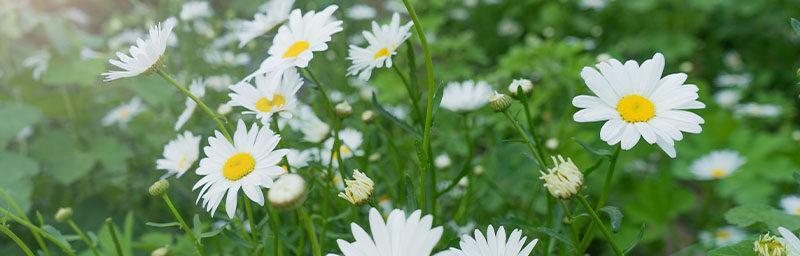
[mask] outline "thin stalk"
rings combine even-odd
[[[59,88],[60,93],[64,101],[65,107],[67,114],[68,119],[69,117],[69,126],[75,138],[78,139],[80,138],[80,134],[76,125],[77,119],[75,108],[66,88],[66,85],[60,85]]]
[[[522,101],[527,120],[528,128],[531,134],[532,138],[535,143],[535,145],[538,150],[538,155],[540,162],[544,163],[545,161],[543,150],[541,146],[542,140],[538,135],[534,126],[532,115],[531,113],[527,96],[523,96],[520,101]]]
[[[512,125],[517,131],[524,140],[528,148],[534,156],[534,161],[538,164],[540,171],[545,171],[544,162],[535,157],[538,155],[537,149],[530,139],[527,134],[520,126],[517,122],[511,115],[508,110],[502,112],[508,119]]]
[[[624,255],[623,251],[618,247],[613,239],[611,232],[605,227],[600,218],[596,212],[582,194],[576,196],[578,200],[584,207],[591,216],[599,229],[612,248],[615,254],[619,256]]]
[[[279,256],[283,256],[283,248],[280,239],[278,227],[279,227],[279,217],[277,213],[273,207],[267,207],[268,213],[269,215],[270,227],[273,233],[273,255]]]
[[[49,240],[67,254],[67,255],[74,256],[76,255],[72,250],[48,233],[30,222],[19,217],[13,214],[4,208],[0,208],[0,213],[5,216],[9,217],[14,221],[28,228],[33,232],[39,234],[46,239]]]
[[[214,120],[218,128],[229,141],[232,141],[232,138],[225,125],[219,117],[200,99],[195,96],[183,86],[174,79],[168,74],[161,69],[156,69],[156,72],[163,78],[185,95],[197,103],[201,110]]]
[[[253,212],[250,201],[246,198],[244,198],[244,203],[247,217],[249,221],[251,231],[252,239],[254,243],[258,243],[259,239],[258,238],[258,231],[254,218]]]
[[[206,255],[202,244],[196,236],[192,229],[188,226],[182,217],[174,206],[169,196],[166,193],[162,195],[162,198],[170,209],[172,213],[186,234],[191,238],[195,245],[197,251],[199,255]]]
[[[0,230],[4,233],[15,242],[22,251],[28,256],[34,256],[34,254],[26,244],[15,234],[3,224],[0,224]]]
[[[600,208],[603,207],[607,199],[608,193],[609,192],[615,169],[621,149],[621,145],[618,145],[615,150],[611,157],[603,188],[600,195],[599,199],[596,205],[596,208]],[[579,245],[579,252],[585,251],[588,246],[592,236],[595,225],[592,221],[587,228],[587,230]]]
[[[574,245],[575,244],[579,243],[578,229],[575,225],[575,221],[571,212],[569,208],[564,200],[558,200],[565,213],[570,221],[569,225],[571,233],[571,237],[573,241]]]
[[[471,178],[471,174],[470,167],[472,167],[472,161],[474,157],[475,146],[470,135],[471,133],[471,121],[468,114],[464,114],[462,119],[463,121],[463,137],[464,141],[468,146],[468,151],[465,163],[461,171],[451,182],[446,188],[438,192],[436,198],[437,198],[448,192],[454,188],[458,183],[462,177],[466,177]]]
[[[30,222],[30,219],[26,216],[24,211],[22,211],[18,204],[10,197],[4,189],[0,188],[0,194],[9,206],[21,216],[26,221]],[[35,230],[31,229],[31,232],[40,248],[45,256],[50,256],[49,250],[47,246],[41,236]]]
[[[431,130],[433,118],[433,110],[434,98],[436,91],[436,86],[434,80],[434,75],[432,59],[425,33],[421,22],[415,10],[408,0],[402,0],[414,24],[414,27],[421,44],[425,58],[427,85],[427,96],[425,122],[423,129],[422,157],[425,161],[423,162],[424,166],[421,170],[421,188],[425,193],[420,195],[423,210],[430,211],[434,209],[426,209],[428,204],[425,201],[432,197],[428,193],[432,192],[427,188],[426,179],[428,178],[428,174],[431,170]],[[431,180],[435,179],[432,175]],[[435,194],[435,186],[433,191]]]
[[[329,159],[328,168],[329,173],[332,173],[332,163],[334,154],[338,155],[340,141],[338,131],[340,127],[340,121],[336,113],[335,108],[327,93],[321,83],[311,70],[307,68],[303,68],[305,74],[316,84],[321,96],[322,96],[324,104],[330,113],[329,113],[332,117],[332,126],[334,134],[334,140],[333,146],[330,153],[331,155],[331,159]],[[340,163],[339,167],[339,171],[342,179],[346,179],[347,177],[343,167]]]
[[[111,219],[112,218],[107,218],[106,221],[105,221],[113,242],[114,243],[116,252],[118,256],[124,256],[123,250],[120,243],[117,232]]]
[[[307,213],[303,207],[299,207],[297,211],[306,230],[308,234],[309,239],[312,249],[312,256],[321,256],[321,249],[319,245],[318,239],[312,222],[310,218]]]
[[[405,86],[405,87],[408,92],[410,101],[411,101],[412,105],[412,110],[417,121],[421,120],[421,115],[418,103],[419,99],[419,96],[414,91],[412,86],[409,82],[408,80],[398,67],[398,65],[393,65],[393,69],[400,78]]]
[[[67,220],[67,222],[71,227],[73,230],[87,246],[92,252],[95,256],[101,256],[99,252],[97,250],[95,246],[88,238],[82,230],[76,225],[74,221],[71,218]]]

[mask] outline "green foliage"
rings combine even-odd
[[[792,230],[800,228],[800,220],[796,216],[790,215],[770,207],[762,205],[744,205],[733,208],[725,213],[725,219],[732,224],[742,227],[747,227],[756,224],[765,225],[770,230],[776,230],[778,227],[782,226],[790,230]]]

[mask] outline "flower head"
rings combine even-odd
[[[800,255],[800,239],[790,231],[783,227],[779,227],[778,230],[781,235],[783,239],[783,245],[785,246],[787,253],[786,255],[793,256]]]
[[[800,215],[800,196],[795,195],[792,195],[784,197],[780,200],[780,204],[783,209],[787,214],[796,215]]]
[[[373,69],[385,67],[389,68],[392,67],[392,57],[397,53],[397,49],[404,41],[410,37],[409,31],[413,24],[411,21],[401,26],[399,14],[394,13],[390,24],[384,25],[380,25],[373,21],[372,26],[372,31],[364,31],[363,34],[369,44],[366,48],[362,48],[355,45],[350,45],[349,58],[354,64],[348,68],[348,75],[357,75],[360,80],[368,80],[371,75]]]
[[[164,170],[168,172],[165,176],[177,175],[178,179],[192,166],[199,157],[200,136],[194,136],[190,131],[186,131],[182,134],[177,136],[177,138],[171,141],[164,147],[163,158],[156,161],[156,168],[159,170]]]
[[[514,79],[510,85],[509,83],[508,89],[509,93],[514,97],[518,97],[518,90],[520,90],[521,89],[523,94],[528,95],[532,92],[533,88],[533,84],[530,80],[526,79]]]
[[[257,118],[261,120],[263,124],[267,125],[273,114],[278,114],[284,118],[291,118],[293,109],[297,103],[296,94],[303,84],[303,80],[295,70],[284,72],[283,76],[276,76],[260,75],[255,77],[255,86],[245,82],[239,83],[230,87],[233,92],[229,94],[231,101],[234,105],[243,107],[247,109],[243,114],[255,114]]]
[[[690,167],[691,172],[695,175],[696,178],[703,180],[718,179],[726,177],[735,171],[745,163],[746,159],[736,152],[731,150],[721,150],[712,152],[694,161]]]
[[[71,218],[73,213],[73,212],[72,208],[67,207],[65,208],[59,208],[56,213],[54,217],[54,219],[58,222],[63,222]]]
[[[160,196],[164,194],[168,191],[170,184],[167,180],[162,179],[155,182],[149,187],[148,192],[150,195],[155,197]]]
[[[166,21],[158,24],[150,28],[149,33],[149,37],[145,39],[138,38],[135,45],[130,47],[128,56],[122,52],[115,53],[120,60],[110,59],[109,63],[123,70],[117,71],[110,71],[102,74],[105,78],[106,82],[122,78],[138,76],[143,73],[152,72],[156,69],[164,53],[173,29],[176,23],[172,18]]]
[[[307,190],[305,181],[300,175],[294,174],[282,175],[273,185],[268,192],[268,198],[271,204],[276,207],[282,209],[292,209],[302,204],[305,198]]]
[[[428,256],[441,237],[443,231],[442,227],[431,228],[433,219],[431,215],[422,216],[421,211],[417,210],[407,217],[403,211],[395,209],[389,215],[386,222],[376,208],[370,208],[369,219],[371,235],[355,223],[351,224],[351,228],[355,241],[351,243],[341,239],[336,241],[343,256],[377,255],[396,256]]]
[[[176,131],[180,130],[183,125],[189,120],[197,106],[196,102],[190,98],[187,97],[185,104],[185,108],[183,112],[179,115],[178,119],[175,124],[174,128]],[[205,82],[201,79],[195,79],[189,87],[189,90],[191,94],[198,98],[204,97],[205,93]]]
[[[196,173],[203,177],[194,185],[193,190],[200,189],[197,201],[203,200],[203,207],[213,215],[216,211],[223,197],[227,194],[225,207],[227,215],[231,218],[235,215],[239,190],[243,190],[246,196],[258,204],[263,206],[264,200],[261,188],[268,188],[272,187],[274,179],[285,173],[285,170],[277,165],[288,152],[284,149],[275,149],[281,137],[273,132],[267,127],[260,127],[254,123],[248,131],[243,121],[239,120],[232,142],[226,139],[221,132],[215,130],[215,136],[208,138],[208,145],[204,149],[206,157],[201,160]]]
[[[108,112],[101,122],[103,126],[109,126],[115,124],[121,127],[125,126],[136,116],[144,110],[144,106],[142,102],[141,98],[135,97],[130,101],[115,108]]]
[[[355,156],[361,156],[364,152],[359,148],[363,142],[363,134],[356,130],[351,128],[347,128],[339,132],[340,141],[339,150],[333,150],[333,165],[338,166],[338,159],[340,156],[342,160]],[[324,149],[321,153],[323,162],[327,163],[331,158],[331,152],[333,148],[334,138],[330,138],[324,142]]]
[[[555,167],[548,169],[548,173],[542,173],[541,179],[545,181],[544,185],[552,196],[561,199],[567,199],[577,194],[583,184],[583,175],[576,165],[572,161],[569,157],[565,160],[560,154],[558,157],[552,157]]]
[[[476,81],[468,80],[463,82],[450,82],[444,89],[440,107],[456,112],[468,112],[484,106],[489,102],[489,96],[492,95],[492,89],[485,81]]]
[[[495,91],[493,95],[489,96],[489,104],[491,109],[496,112],[502,112],[506,110],[510,107],[511,101],[512,99],[506,95],[505,94],[501,94]]]
[[[628,61],[624,64],[614,58],[597,64],[596,68],[584,67],[580,74],[589,88],[596,96],[580,95],[573,98],[572,104],[581,109],[572,116],[576,122],[589,122],[606,121],[600,131],[600,138],[610,145],[621,143],[622,149],[631,149],[643,137],[648,144],[656,144],[671,157],[677,156],[673,142],[683,140],[682,132],[699,133],[703,130],[699,125],[704,123],[704,119],[698,115],[685,110],[706,108],[704,104],[698,101],[698,86],[685,83],[688,75],[681,73],[668,75],[662,78],[664,63],[664,56],[658,53],[640,65],[634,61]]]
[[[470,256],[474,255],[487,256],[526,256],[530,255],[534,247],[537,243],[539,239],[534,239],[526,245],[527,237],[522,236],[522,231],[517,229],[513,230],[509,237],[506,236],[505,228],[501,226],[496,232],[490,224],[486,231],[486,237],[477,228],[474,232],[474,238],[465,234],[461,238],[460,249],[452,248],[445,253],[441,253],[436,255],[461,256]]]
[[[786,255],[786,249],[784,245],[778,237],[770,235],[769,233],[762,235],[756,240],[754,242],[753,247],[754,245],[753,251],[759,256],[782,256]]]
[[[370,178],[363,173],[358,170],[354,170],[353,177],[355,179],[344,181],[346,185],[344,192],[340,192],[338,196],[348,201],[353,204],[357,205],[365,203],[370,197],[372,195],[374,183]]]
[[[744,231],[736,227],[732,226],[727,226],[716,229],[712,232],[701,232],[700,237],[701,241],[706,244],[717,247],[725,246],[737,243],[745,239],[747,235]]]
[[[256,13],[252,21],[239,21],[231,23],[230,26],[235,32],[234,33],[240,42],[238,47],[242,47],[255,38],[264,34],[270,31],[280,24],[288,19],[294,0],[271,0],[265,4],[266,10],[265,12]]]
[[[213,12],[208,2],[204,1],[192,1],[184,3],[182,7],[179,15],[180,19],[184,21],[188,21],[193,20],[198,18],[209,17],[213,15]]]

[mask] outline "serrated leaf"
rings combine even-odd
[[[180,223],[176,222],[158,223],[154,222],[147,222],[146,225],[149,226],[161,228],[172,227],[179,227],[180,225]]]
[[[92,138],[89,153],[93,158],[97,159],[105,171],[114,172],[121,172],[126,170],[127,164],[127,160],[133,156],[131,149],[114,137],[106,136]]]
[[[615,233],[619,232],[619,231],[623,217],[624,217],[620,210],[616,207],[612,206],[606,206],[601,208],[598,210],[605,213],[609,216],[610,220],[610,224],[613,232]]]
[[[51,130],[38,136],[31,145],[31,152],[34,157],[42,163],[44,172],[49,174],[56,178],[61,184],[70,184],[76,180],[88,174],[95,163],[95,158],[91,155],[78,148],[77,144],[72,136],[64,130]]]
[[[765,224],[770,230],[774,230],[781,226],[791,230],[794,230],[800,228],[800,219],[796,216],[787,214],[781,211],[765,205],[745,205],[736,207],[726,212],[724,216],[729,223],[742,227],[747,227],[759,223]]]
[[[40,172],[40,168],[38,164],[30,158],[14,153],[0,151],[0,172],[4,176],[0,181],[0,189],[4,189],[5,193],[13,202],[0,202],[0,206],[6,208],[13,209],[18,207],[23,213],[28,211],[31,205],[31,195],[33,188],[33,177]],[[17,205],[7,205],[14,202]]]
[[[42,226],[42,229],[58,241],[64,245],[67,249],[72,250],[71,246],[64,235],[58,230],[54,227],[49,225],[46,225]]]
[[[599,158],[594,164],[588,168],[584,169],[584,178],[588,177],[591,174],[595,171],[601,166],[604,161],[603,158]]]
[[[594,155],[601,156],[609,157],[613,154],[611,150],[603,148],[598,148],[590,145],[576,138],[571,138],[576,142],[588,152]]]
[[[735,244],[730,245],[710,250],[707,254],[707,256],[750,256],[755,255],[753,251],[753,240],[747,240],[741,241]]]
[[[5,148],[5,146],[10,140],[16,136],[18,132],[24,128],[39,122],[43,116],[42,112],[38,109],[30,105],[11,103],[0,103],[0,120],[4,120],[0,124],[0,148]]]

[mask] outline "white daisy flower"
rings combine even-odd
[[[313,158],[314,151],[309,149],[301,151],[294,149],[288,149],[286,157],[289,165],[293,168],[302,168],[308,166],[308,162],[312,160]]]
[[[141,99],[135,96],[130,102],[126,103],[114,108],[106,114],[106,116],[101,120],[102,126],[109,126],[115,124],[121,127],[125,126],[136,116],[144,110],[144,106]]]
[[[360,256],[364,255],[383,256],[428,256],[441,237],[443,231],[442,227],[432,228],[432,215],[422,215],[420,210],[414,211],[407,219],[404,212],[396,209],[390,213],[386,222],[376,208],[370,208],[369,218],[371,235],[355,223],[350,224],[355,242],[350,242],[340,239],[336,241],[343,256]],[[330,256],[338,254],[327,254]]]
[[[739,101],[742,97],[741,92],[737,90],[729,89],[725,89],[727,90],[722,90],[715,93],[713,97],[715,102],[722,108],[729,108],[739,103]]]
[[[487,229],[485,238],[479,229],[474,231],[474,238],[467,235],[462,235],[460,243],[460,249],[452,248],[448,251],[436,255],[461,256],[529,256],[534,247],[537,243],[539,239],[534,239],[526,245],[527,237],[522,236],[522,231],[517,229],[513,230],[510,236],[507,239],[505,229],[501,226],[496,232],[490,224]]]
[[[350,45],[348,60],[351,60],[353,64],[348,68],[348,75],[357,75],[360,80],[368,80],[371,75],[373,69],[385,67],[390,68],[392,65],[392,57],[397,53],[397,49],[404,41],[410,37],[409,31],[413,24],[409,22],[401,26],[400,21],[400,17],[398,13],[394,13],[391,22],[385,25],[380,25],[376,22],[372,21],[372,31],[363,31],[362,34],[369,44],[366,48],[362,48],[355,45]]]
[[[355,156],[361,156],[364,152],[359,148],[363,142],[363,134],[356,130],[351,128],[347,128],[339,131],[340,144],[338,152],[334,151],[333,154],[333,165],[338,167],[338,156],[343,160]],[[324,142],[324,150],[321,152],[323,163],[328,163],[331,158],[331,153],[333,146],[334,140],[333,136]]]
[[[794,195],[784,197],[780,200],[780,204],[783,209],[787,214],[796,215],[800,215],[800,196]]]
[[[357,20],[362,20],[373,19],[376,15],[376,10],[368,5],[364,4],[357,4],[348,9],[347,14],[347,15],[350,19]]]
[[[752,117],[767,118],[776,117],[781,115],[782,111],[781,107],[777,105],[773,104],[746,103],[744,104],[739,104],[734,107],[734,114],[741,117]]]
[[[704,180],[718,179],[726,177],[735,171],[745,163],[746,159],[737,152],[730,150],[721,150],[712,152],[694,161],[690,167],[690,169],[697,179]]]
[[[781,235],[783,239],[783,244],[787,251],[787,256],[800,256],[800,239],[790,231],[783,227],[779,227],[778,230]]]
[[[199,157],[199,151],[201,136],[194,136],[190,131],[186,131],[182,134],[178,135],[176,139],[172,140],[164,147],[163,158],[156,161],[156,168],[159,170],[163,170],[168,171],[166,175],[162,176],[162,178],[166,178],[172,175],[177,175],[178,179],[192,166]]]
[[[102,74],[105,78],[106,82],[122,78],[137,76],[146,72],[152,72],[156,68],[164,53],[173,29],[176,24],[172,18],[168,20],[151,27],[149,31],[149,37],[143,40],[138,38],[135,45],[130,47],[129,51],[130,55],[120,52],[115,53],[119,59],[110,59],[109,62],[113,65],[121,69],[121,71],[110,71]]]
[[[447,227],[448,227],[457,234],[458,237],[464,236],[469,234],[474,231],[476,226],[475,222],[471,220],[464,224],[465,225],[460,225],[454,221],[452,221],[448,222]],[[442,254],[449,253],[449,250],[441,253]]]
[[[240,40],[239,47],[242,47],[255,38],[264,34],[270,31],[289,18],[289,14],[294,3],[294,0],[271,0],[265,4],[265,12],[256,13],[252,21],[238,21],[231,24],[231,28],[235,31],[236,37]]]
[[[752,79],[752,75],[746,73],[744,74],[734,74],[722,73],[715,78],[715,84],[721,87],[732,87],[743,88],[748,87]]]
[[[230,76],[226,75],[222,74],[224,75],[220,75],[210,76],[204,79],[206,85],[210,88],[218,92],[220,92],[228,90],[230,85],[232,84],[232,79]]]
[[[291,119],[279,119],[278,124],[281,129],[287,125],[293,129],[299,131],[304,135],[303,139],[308,142],[319,143],[329,136],[330,132],[330,126],[318,118],[314,113],[310,106],[300,103],[298,103],[296,107],[291,110],[293,114]]]
[[[245,53],[236,53],[232,51],[223,51],[215,49],[208,49],[203,52],[203,58],[206,63],[214,65],[223,66],[240,66],[249,64],[251,59],[249,55]]]
[[[22,63],[23,67],[32,68],[32,78],[37,81],[41,79],[45,71],[47,71],[51,57],[50,53],[45,50],[39,50],[30,56],[24,59]]]
[[[359,205],[367,202],[372,194],[374,189],[374,182],[365,174],[357,169],[353,171],[353,179],[344,181],[346,185],[344,191],[338,194],[339,197],[348,201],[354,205]]]
[[[497,26],[497,31],[498,35],[503,36],[516,36],[520,34],[523,30],[523,27],[517,22],[512,19],[506,18],[500,21]]]
[[[493,91],[491,87],[485,81],[479,81],[475,82],[471,80],[460,82],[449,82],[443,92],[443,96],[441,100],[441,107],[456,112],[468,112],[482,107],[488,103],[489,97]]]
[[[452,162],[451,159],[448,154],[444,153],[440,154],[434,159],[434,166],[439,169],[443,169],[448,167],[450,166]]]
[[[640,66],[636,61],[627,61],[624,65],[614,58],[597,64],[597,69],[585,66],[580,74],[589,88],[596,96],[580,95],[573,98],[572,105],[583,109],[575,113],[573,117],[576,122],[589,122],[606,121],[600,132],[600,138],[610,145],[621,143],[622,150],[630,150],[643,137],[648,144],[656,144],[673,159],[676,155],[674,142],[684,139],[682,132],[699,133],[703,130],[699,125],[704,123],[704,119],[698,115],[685,110],[706,108],[704,104],[698,101],[698,86],[684,83],[688,76],[682,73],[672,74],[662,77],[664,66],[664,56],[657,52],[653,58],[646,61]]]
[[[194,185],[193,190],[200,189],[197,202],[203,199],[203,206],[213,217],[223,197],[227,193],[225,209],[228,217],[233,218],[236,212],[238,193],[241,188],[249,199],[260,205],[264,204],[264,199],[261,188],[271,188],[274,179],[286,172],[277,165],[288,152],[284,149],[275,149],[281,138],[278,134],[273,133],[268,127],[260,127],[254,123],[248,131],[243,121],[239,120],[232,142],[228,141],[219,131],[215,131],[215,136],[207,138],[209,145],[203,148],[206,156],[201,161],[195,173],[203,177]]]
[[[199,18],[209,17],[213,15],[213,12],[208,2],[202,1],[190,1],[192,2],[187,2],[183,4],[181,11],[179,16],[181,20],[188,21],[193,20]]]
[[[280,27],[268,52],[270,56],[262,62],[259,69],[244,80],[248,80],[257,75],[261,74],[272,73],[279,74],[288,68],[295,67],[305,68],[313,57],[313,52],[324,51],[328,49],[327,43],[331,40],[332,35],[343,30],[341,21],[332,16],[333,12],[339,7],[335,5],[331,5],[320,12],[310,11],[303,15],[299,9],[295,9],[290,13],[288,22]]]
[[[716,247],[720,247],[737,243],[745,239],[747,235],[744,231],[739,228],[732,226],[726,226],[718,229],[712,232],[701,232],[700,236],[700,240],[704,243]]]
[[[188,121],[194,112],[198,104],[190,98],[187,97],[185,104],[185,108],[183,112],[179,116],[174,126],[175,131],[180,130],[184,124]],[[205,94],[205,82],[201,79],[194,79],[192,83],[189,88],[190,93],[196,97],[201,99]]]
[[[304,83],[297,71],[291,71],[285,72],[283,76],[276,76],[260,75],[255,78],[255,86],[245,82],[241,82],[229,88],[234,92],[229,94],[232,104],[249,109],[242,114],[255,114],[266,126],[273,114],[277,114],[284,118],[291,118],[293,114],[289,111],[297,104],[296,93]]]

